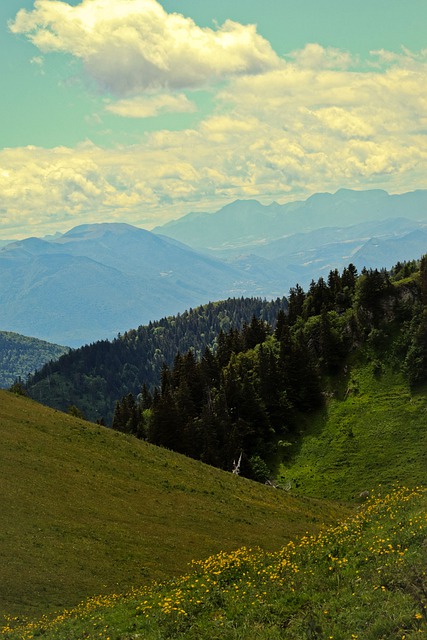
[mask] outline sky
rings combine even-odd
[[[81,223],[125,222],[149,229],[194,211],[214,211],[236,199],[256,199],[266,204],[304,199],[316,192],[334,192],[340,188],[361,189],[382,188],[392,194],[427,188],[427,1],[421,0],[218,0],[0,0],[0,240],[63,232]]]

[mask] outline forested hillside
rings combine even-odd
[[[259,298],[238,298],[208,304],[171,317],[164,318],[120,335],[113,341],[100,341],[72,351],[55,362],[50,362],[29,379],[28,392],[31,397],[51,407],[66,411],[73,405],[88,419],[103,421],[107,424],[111,423],[116,401],[126,394],[131,393],[136,396],[144,383],[151,390],[159,384],[163,363],[172,366],[177,352],[185,353],[191,348],[196,358],[200,357],[208,346],[215,351],[220,331],[227,332],[232,328],[239,330],[254,317],[273,325],[279,311],[288,308],[285,297],[270,302]]]
[[[0,388],[6,388],[11,386],[17,378],[26,379],[28,375],[33,373],[38,369],[51,360],[56,360],[62,355],[68,352],[68,348],[11,332],[0,331]]]
[[[327,397],[347,384],[346,394],[356,392],[347,374],[352,361],[369,363],[374,375],[380,377],[387,367],[404,375],[408,386],[413,388],[427,379],[427,256],[420,261],[396,265],[393,271],[364,270],[359,276],[352,264],[340,274],[336,271],[330,273],[327,281],[321,279],[312,283],[307,293],[297,286],[290,291],[288,314],[279,311],[274,332],[268,323],[255,317],[240,330],[234,329],[219,335],[215,352],[207,348],[200,359],[193,351],[176,355],[173,367],[164,366],[160,386],[151,394],[145,387],[136,399],[130,392],[116,406],[112,427],[230,471],[241,455],[241,474],[264,482],[270,475],[269,466],[300,432],[304,417],[325,405]]]
[[[170,365],[156,359],[158,385],[136,385],[135,393],[127,389],[116,403],[112,425],[121,433],[53,412],[27,399],[3,392],[1,407],[5,443],[2,466],[6,511],[2,514],[8,527],[6,554],[14,563],[2,563],[9,611],[21,611],[23,592],[49,610],[78,602],[82,593],[121,591],[143,581],[152,568],[173,575],[178,563],[190,557],[202,557],[213,539],[218,548],[236,548],[229,529],[231,525],[241,541],[243,531],[249,531],[250,545],[276,546],[286,539],[285,525],[304,531],[318,524],[315,499],[330,512],[329,498],[350,504],[381,483],[387,492],[396,482],[414,487],[425,482],[427,435],[425,429],[427,374],[427,258],[396,265],[391,271],[363,270],[359,275],[352,265],[312,284],[307,292],[295,285],[287,301],[232,300],[203,307],[125,334],[112,343],[100,343],[73,352],[46,368],[37,385],[47,394],[56,388],[64,394],[84,383],[87,361],[114,380],[114,367],[125,376],[132,352],[137,364],[139,342],[167,353]],[[312,590],[300,585],[324,615],[334,606],[344,578],[348,580],[348,603],[340,600],[336,611],[360,611],[353,595],[360,585],[359,559],[368,558],[367,551],[355,551],[351,579],[344,563],[338,583],[330,568],[338,557],[334,542]],[[296,631],[315,629],[306,615],[307,598],[296,603],[292,592],[286,611],[280,599],[277,614],[282,634],[284,614],[302,624]],[[260,481],[271,480],[285,491],[277,491],[225,473],[173,453],[168,448],[230,471],[240,462],[240,474]],[[374,578],[384,567],[385,547],[380,546],[374,571],[367,576],[365,594],[385,594]],[[390,514],[390,536],[405,550],[411,548],[401,537],[403,516]],[[223,595],[215,593],[214,608],[222,607],[230,587],[226,581]],[[100,614],[90,628],[110,633]],[[314,594],[323,594],[328,575],[330,595],[323,605]],[[262,612],[271,611],[276,593],[262,601]],[[241,597],[250,592],[245,564]],[[228,485],[234,481],[239,493],[232,502]],[[55,365],[71,362],[67,378]],[[405,616],[414,603],[410,600],[400,629],[411,629]],[[302,514],[296,510],[299,498],[310,509]],[[151,629],[158,634],[159,618],[155,612]],[[350,558],[354,537],[342,557]],[[408,532],[418,522],[408,515]],[[89,551],[82,566],[81,544]],[[304,575],[315,576],[318,561]],[[187,531],[201,524],[189,541]],[[234,604],[229,619],[239,619]],[[408,559],[406,578],[415,565]],[[292,564],[281,564],[279,570],[292,570]],[[147,371],[155,371],[150,361],[144,360]],[[247,604],[251,611],[255,601],[252,594]],[[16,480],[11,469],[23,469]],[[204,332],[204,341],[190,344]],[[95,377],[86,389],[96,389]],[[248,486],[248,503],[241,492]],[[266,531],[267,516],[273,533]],[[20,637],[6,627],[11,638]],[[129,617],[134,625],[135,606]],[[30,638],[36,627],[28,626]],[[365,622],[354,627],[359,633]]]

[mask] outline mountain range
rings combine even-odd
[[[330,270],[343,268],[351,262],[358,268],[390,268],[398,261],[417,258],[424,253],[427,245],[427,189],[398,195],[390,195],[381,190],[359,191],[341,189],[334,194],[324,193],[313,195],[305,201],[282,204],[274,203],[267,206],[255,200],[238,200],[213,213],[193,213],[156,228],[154,232],[164,234],[249,271],[253,268],[268,270],[274,278],[286,283],[288,289],[297,282],[306,288],[312,280],[322,276],[326,278]]]
[[[266,206],[255,200],[237,200],[227,205],[215,213],[192,213],[154,229],[155,233],[162,233],[195,248],[209,250],[242,251],[299,233],[308,233],[322,228],[333,227],[343,228],[363,223],[389,220],[401,217],[420,222],[427,223],[427,189],[396,195],[390,195],[382,190],[358,191],[340,188],[335,194],[325,193],[314,194],[306,200],[281,204],[274,202]]]
[[[200,253],[173,240],[124,224],[82,225],[50,241],[34,238],[30,238],[10,244],[0,250],[0,282],[1,328],[73,347],[95,340],[112,337],[125,330],[208,301],[248,294],[273,297],[276,292],[268,276],[247,274],[238,266],[229,265],[218,259]]]
[[[211,301],[243,296],[273,299],[284,295],[297,283],[306,288],[312,280],[352,263],[358,268],[389,268],[398,261],[418,258],[425,252],[427,244],[427,189],[399,195],[388,195],[384,190],[352,191],[343,189],[334,194],[316,194],[302,202],[264,205],[254,200],[233,202],[214,213],[193,213],[150,231],[119,223],[86,224],[47,238],[29,238],[0,247],[0,329],[38,337],[44,340],[73,347],[101,339],[111,338],[121,332]]]

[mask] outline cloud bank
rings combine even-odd
[[[65,51],[82,60],[86,71],[108,95],[107,110],[127,118],[154,116],[166,112],[190,112],[195,109],[187,90],[209,85],[214,97],[214,109],[191,128],[175,131],[163,130],[145,134],[139,144],[105,149],[86,141],[76,148],[45,149],[32,147],[0,150],[1,234],[7,238],[17,234],[22,225],[42,231],[50,230],[54,219],[62,231],[89,218],[93,221],[120,219],[149,227],[193,210],[212,210],[236,198],[258,198],[265,202],[306,197],[315,191],[334,191],[341,187],[361,189],[381,187],[393,193],[427,187],[427,53],[373,51],[367,60],[355,60],[349,53],[312,43],[280,60],[254,27],[228,22],[215,30],[199,28],[193,21],[177,14],[167,14],[155,0],[85,0],[77,7],[49,0],[36,0],[34,12],[20,11],[10,29],[27,35],[42,52]]]

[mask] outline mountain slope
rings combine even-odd
[[[358,191],[342,189],[333,194],[315,194],[305,201],[288,203],[281,205],[276,203],[266,206],[254,200],[245,201],[237,200],[214,213],[194,214],[189,215],[156,228],[154,232],[167,235],[196,248],[210,249],[241,248],[249,245],[272,240],[292,234],[311,231],[325,227],[345,227],[364,222],[378,221],[400,217],[423,222],[427,221],[427,190],[391,196],[382,190]]]
[[[178,638],[189,640],[306,640],[338,639],[389,640],[415,640],[427,636],[425,608],[426,572],[427,490],[398,488],[386,494],[376,494],[353,515],[337,526],[325,529],[317,536],[305,536],[268,555],[261,550],[242,548],[231,553],[222,553],[194,564],[191,571],[176,580],[135,589],[121,596],[93,597],[76,608],[51,618],[45,617],[37,623],[15,627],[16,621],[2,629],[6,640],[30,640],[40,634],[48,640],[78,640],[89,637],[111,640]]]
[[[280,482],[291,487],[294,493],[332,499],[350,499],[380,483],[387,487],[397,484],[411,487],[426,484],[427,454],[427,432],[425,428],[425,417],[427,410],[427,385],[410,391],[407,382],[390,365],[382,367],[381,375],[376,374],[373,362],[358,362],[349,367],[346,376],[332,382],[329,392],[331,396],[324,410],[308,419],[301,418],[299,437],[294,438],[278,471]]]
[[[243,545],[261,545],[268,549],[278,548],[287,539],[308,529],[314,531],[322,521],[333,521],[343,510],[315,500],[294,498],[285,493],[242,479],[102,427],[81,421],[5,391],[0,391],[0,490],[1,494],[0,527],[0,613],[38,616],[43,612],[72,606],[93,593],[109,593],[126,590],[136,584],[169,577],[183,571],[190,560]]]
[[[274,297],[281,286],[263,274],[250,273],[199,253],[177,242],[125,224],[82,225],[59,237],[46,240],[31,238],[0,248],[0,300],[3,329],[34,335],[49,341],[77,346],[85,342],[112,337],[118,333],[165,315],[178,312],[213,299],[223,299],[233,295],[262,295]]]
[[[33,338],[10,332],[0,331],[0,387],[6,388],[11,386],[18,377],[25,381],[28,375],[33,373],[51,360],[56,360],[62,355],[68,352],[68,348],[53,344]]]
[[[241,298],[212,303],[186,311],[181,314],[160,320],[127,332],[113,341],[100,341],[75,350],[63,357],[57,362],[46,365],[29,380],[28,392],[33,398],[55,408],[66,411],[71,404],[76,405],[88,419],[95,420],[102,418],[110,425],[116,401],[129,392],[138,395],[144,382],[149,388],[159,385],[163,363],[171,366],[178,352],[185,353],[191,348],[199,358],[207,347],[214,348],[221,330],[229,331],[231,327],[239,329],[254,316],[274,325],[278,311],[288,308],[284,298],[269,302],[258,299],[245,299]]]

